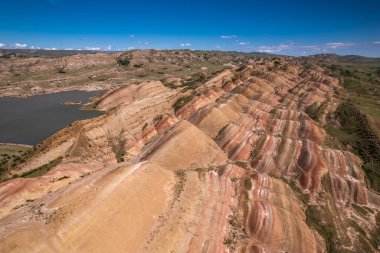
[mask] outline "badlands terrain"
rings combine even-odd
[[[311,252],[380,252],[380,189],[379,92],[380,68],[374,63],[334,56],[320,56],[301,58],[236,53],[146,50],[117,54],[95,53],[49,57],[9,56],[0,59],[1,95],[25,96],[74,89],[105,90],[84,108],[104,111],[103,116],[75,122],[27,151],[1,171],[0,196],[0,252]]]

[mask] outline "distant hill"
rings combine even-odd
[[[380,58],[364,57],[365,56],[353,55],[345,55],[343,56],[335,54],[317,54],[319,55],[315,55],[304,57],[306,58],[320,62],[330,63],[343,64],[380,64]]]
[[[36,57],[43,58],[57,58],[79,54],[95,54],[100,51],[80,50],[45,50],[23,49],[0,49],[0,58],[38,58]]]
[[[124,51],[120,52],[116,51],[104,51],[82,50],[54,50],[32,49],[0,49],[0,58],[58,58],[80,54],[95,54],[100,52],[108,54],[116,54],[126,52],[160,52],[168,54],[178,52],[192,52],[195,54],[206,54],[220,56],[242,56],[251,58],[252,57],[260,57],[264,58],[271,57],[275,57],[278,55],[258,52],[248,52],[250,53],[243,52],[231,51],[197,50],[152,50],[154,49],[138,50]]]

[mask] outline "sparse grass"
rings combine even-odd
[[[232,212],[233,213],[228,216],[229,228],[228,234],[224,240],[224,244],[229,248],[231,252],[235,252],[239,245],[245,244],[244,243],[244,241],[248,240],[249,237],[239,215],[237,208],[233,207],[231,208]]]
[[[184,189],[185,183],[187,179],[186,178],[186,172],[181,170],[175,172],[175,175],[177,179],[177,181],[174,187],[174,199],[178,199],[183,191]]]
[[[319,119],[321,115],[324,111],[326,108],[329,101],[329,99],[326,99],[324,102],[319,105],[315,102],[305,108],[305,113],[311,118],[315,121],[319,121]]]
[[[130,60],[123,58],[119,58],[116,60],[119,65],[122,66],[128,66],[130,64]]]
[[[155,116],[153,120],[153,124],[155,125],[159,123],[162,119],[163,118],[163,114],[158,114],[160,115]]]
[[[296,179],[294,178],[293,178],[289,180],[282,178],[283,181],[289,185],[298,198],[299,199],[304,203],[302,204],[308,205],[310,200],[310,195],[308,194],[304,194],[302,190],[298,187],[296,183]]]
[[[313,206],[309,206],[306,210],[305,212],[306,216],[306,221],[308,225],[309,226],[317,230],[320,235],[324,238],[326,245],[327,252],[330,253],[337,252],[335,246],[336,248],[336,245],[334,241],[336,236],[336,233],[335,226],[332,224],[325,225],[321,223],[324,219],[322,215],[322,213],[317,207]]]
[[[10,156],[14,155],[18,155],[18,156],[23,153],[25,153],[29,150],[31,150],[31,147],[27,146],[20,145],[14,144],[0,144],[0,156],[6,155],[10,155]]]
[[[366,217],[367,214],[368,216],[368,211],[364,208],[361,206],[354,203],[351,204],[355,211],[365,217]]]
[[[376,253],[375,252],[367,240],[365,236],[359,235],[359,248],[360,252],[372,253]]]
[[[371,127],[377,134],[380,138],[380,108],[378,102],[380,98],[380,75],[378,74],[380,67],[380,60],[373,58],[344,57],[339,59],[337,63],[333,64],[322,64],[323,66],[328,68],[328,74],[338,77],[343,81],[341,83],[347,92],[347,94],[358,107],[361,111],[365,113],[369,119],[369,123]]]
[[[317,121],[318,117],[317,113],[318,109],[318,104],[319,103],[315,102],[305,108],[305,113],[308,114],[309,117],[316,121]]]
[[[56,158],[58,159],[53,160],[48,163],[30,171],[28,171],[18,176],[16,175],[13,176],[15,177],[32,178],[37,177],[43,175],[56,166],[61,163],[63,158],[61,157]]]
[[[253,160],[254,159],[260,154],[260,153],[262,149],[263,148],[266,141],[266,135],[262,135],[264,136],[261,136],[259,140],[258,139],[259,145],[255,148],[257,149],[252,150],[251,156]]]
[[[203,168],[196,168],[195,171],[199,173],[210,172],[210,171],[214,171],[216,169],[213,167],[205,167]]]
[[[19,145],[15,144],[0,144],[0,180],[3,179],[7,172],[8,171],[14,168],[18,165],[24,162],[33,152],[32,148],[28,146]]]
[[[356,231],[361,235],[364,236],[366,236],[366,232],[353,220],[350,220],[350,226],[352,226],[355,230]]]
[[[244,181],[244,185],[247,190],[251,190],[253,185],[252,182],[251,178],[246,178]]]
[[[176,112],[193,99],[193,95],[188,95],[190,96],[185,96],[180,98],[174,103],[172,107],[173,107],[174,111]]]
[[[234,163],[235,165],[240,167],[246,170],[249,170],[250,168],[248,164],[246,163],[248,162],[240,161],[235,161]]]
[[[376,226],[374,230],[371,234],[370,237],[371,235],[370,243],[372,244],[374,248],[379,248],[380,246],[380,212],[377,212],[377,215],[375,216],[376,222]]]
[[[245,68],[245,66],[244,65],[240,66],[237,70],[236,68],[236,72],[240,72],[244,70]]]
[[[328,131],[332,134],[344,145],[350,145],[353,147],[353,151],[362,158],[364,162],[363,167],[364,173],[365,171],[367,181],[372,188],[377,191],[380,191],[380,141],[369,125],[367,117],[351,102],[343,102],[338,107],[335,113],[335,115],[341,124],[341,128],[337,128],[331,127]]]
[[[270,112],[270,113],[272,116],[272,117],[276,114],[277,110],[277,108],[272,108]]]
[[[187,87],[187,89],[194,89],[198,87],[200,85],[204,83],[207,79],[207,74],[203,73],[195,73],[197,74],[193,75],[191,79],[182,83],[183,88],[184,87]]]
[[[124,162],[124,156],[126,151],[125,148],[125,140],[120,138],[119,137],[119,141],[117,149],[115,153],[116,158],[117,162],[117,163]]]

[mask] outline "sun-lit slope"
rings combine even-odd
[[[250,237],[246,247],[246,252],[279,252],[283,251],[292,252],[324,252],[324,244],[322,238],[314,231],[310,230],[305,221],[306,217],[301,207],[302,205],[289,186],[280,180],[270,177],[267,175],[253,173],[244,179],[245,186],[243,188],[239,207],[243,212],[244,222],[247,229],[247,233]],[[247,186],[252,185],[251,190]]]
[[[97,108],[101,110],[109,110],[121,104],[127,105],[135,101],[157,96],[158,95],[169,91],[169,89],[164,86],[160,81],[149,81],[137,84],[133,84],[127,85],[117,90],[104,95],[104,99],[100,99],[99,104],[98,102]]]
[[[172,174],[156,165],[149,163],[138,163],[140,164],[113,166],[96,172],[85,178],[19,209],[15,214],[1,221],[2,226],[10,227],[14,231],[10,234],[1,234],[2,243],[0,245],[0,252],[24,252],[28,251],[43,252],[118,252],[122,249],[128,252],[136,252],[143,249],[141,243],[148,238],[151,228],[171,198],[174,179]],[[113,238],[106,241],[105,238]]]
[[[335,249],[356,252],[376,251],[376,218],[379,214],[380,194],[367,189],[360,159],[352,153],[327,144],[330,137],[323,127],[327,115],[335,110],[340,101],[333,93],[340,88],[339,81],[323,74],[323,70],[317,67],[304,66],[292,58],[281,58],[277,60],[256,60],[239,69],[221,71],[205,82],[190,89],[185,86],[175,89],[166,88],[159,82],[147,82],[130,85],[104,95],[97,104],[108,112],[97,118],[78,122],[47,139],[18,170],[27,171],[58,157],[63,157],[61,163],[42,176],[31,178],[16,178],[0,184],[0,252],[23,252],[33,248],[37,252],[303,252],[326,252]],[[312,103],[319,106],[315,118],[311,118],[306,111]]]
[[[152,144],[147,146],[147,150],[142,153],[142,159],[146,159],[162,166],[168,169],[176,170],[180,170],[212,167],[220,165],[226,162],[227,156],[212,139],[187,121],[181,121],[170,130],[161,138],[156,139]]]

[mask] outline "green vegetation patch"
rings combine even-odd
[[[305,113],[309,115],[308,116],[314,120],[317,120],[318,119],[317,115],[318,107],[319,107],[317,102],[315,102],[305,108]]]
[[[250,168],[248,164],[246,163],[248,162],[240,161],[235,161],[234,163],[235,165],[240,167],[246,170],[249,170]]]
[[[19,164],[24,162],[26,158],[30,156],[32,153],[32,148],[28,146],[12,144],[0,144],[0,178],[1,178],[5,175],[8,170],[15,167]]]
[[[186,172],[181,170],[175,172],[175,175],[177,179],[177,181],[174,187],[174,199],[178,199],[183,191],[185,186],[185,184],[187,180],[186,176]]]
[[[260,140],[258,140],[259,144],[254,150],[252,150],[251,154],[252,160],[256,158],[257,158],[257,157],[260,153],[262,149],[263,148],[266,141],[266,135],[262,135],[260,138]]]
[[[0,156],[10,155],[10,156],[14,155],[18,155],[18,156],[23,153],[26,153],[27,151],[33,149],[29,146],[20,145],[12,144],[0,144]]]
[[[207,74],[203,73],[197,73],[193,75],[190,80],[183,82],[182,87],[186,87],[188,89],[195,89],[200,85],[202,84],[207,80],[208,76]]]
[[[369,119],[369,123],[380,138],[380,109],[379,105],[380,95],[380,60],[376,58],[369,58],[354,56],[345,56],[343,57],[338,57],[336,63],[332,64],[322,64],[322,66],[327,68],[326,73],[334,77],[340,78],[342,86],[344,87],[348,94],[347,94],[363,113],[365,113]]]
[[[324,111],[327,105],[328,101],[327,99],[326,101],[322,103],[319,106],[317,102],[315,102],[305,108],[305,113],[311,118],[315,121],[318,121],[321,115]]]
[[[130,64],[130,60],[129,60],[125,58],[119,58],[116,60],[119,65],[122,66],[128,66]]]
[[[367,210],[363,207],[354,203],[352,203],[352,206],[355,211],[356,209],[356,212],[360,214],[364,217],[366,217],[367,216],[369,211]]]
[[[24,173],[19,176],[15,175],[13,176],[15,177],[32,178],[37,177],[43,175],[56,166],[61,163],[63,158],[61,157],[56,158],[58,159],[53,160],[48,163],[30,171]]]
[[[305,212],[306,216],[306,221],[309,226],[317,230],[320,235],[324,238],[326,244],[326,248],[328,253],[337,252],[335,248],[335,244],[334,239],[335,241],[336,233],[335,226],[332,224],[325,225],[320,221],[324,220],[322,213],[317,207],[313,206],[309,206],[306,210]]]
[[[126,152],[125,147],[125,140],[119,137],[119,139],[117,145],[113,145],[113,151],[114,151],[117,162],[118,163],[124,162],[124,156]]]
[[[375,248],[379,248],[380,246],[380,212],[378,212],[376,216],[376,226],[375,230],[371,233],[371,237],[370,242],[373,246]]]
[[[367,117],[351,102],[345,101],[339,105],[335,113],[335,116],[339,121],[342,127],[338,128],[328,128],[329,133],[336,137],[343,144],[352,146],[354,152],[362,158],[364,162],[362,167],[366,175],[367,181],[372,188],[377,191],[380,192],[380,140],[369,125]]]
[[[180,109],[186,104],[190,102],[193,98],[193,95],[188,95],[190,96],[185,96],[178,99],[172,106],[175,112],[176,112]]]
[[[251,190],[253,185],[252,182],[251,178],[246,178],[244,181],[245,188],[248,190]]]

